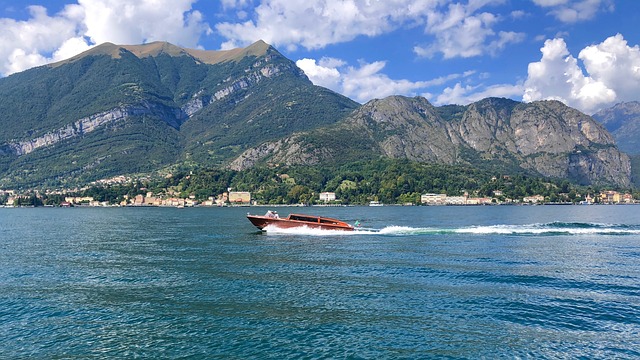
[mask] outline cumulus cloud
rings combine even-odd
[[[191,7],[195,0],[145,0],[133,2],[129,0],[77,0],[84,11],[83,24],[86,28],[85,36],[89,37],[93,43],[98,44],[109,41],[118,44],[135,44],[160,40],[167,41],[187,47],[197,47],[200,35],[210,31],[209,27],[203,21],[202,13],[195,11],[191,11]]]
[[[588,46],[579,53],[578,58],[583,61],[584,66],[586,70],[592,78],[596,79],[615,91],[616,95],[615,101],[630,101],[638,99],[638,91],[640,88],[640,47],[637,45],[630,47],[621,34],[617,34],[596,45]]]
[[[297,61],[296,64],[299,68],[303,70],[309,79],[316,85],[328,88],[336,91],[341,88],[339,87],[341,75],[337,67],[345,65],[343,61],[336,59],[324,57],[317,64],[315,59],[304,58]]]
[[[350,0],[264,0],[252,10],[252,20],[237,23],[225,22],[216,25],[217,32],[229,40],[223,44],[223,48],[231,48],[251,43],[258,39],[262,39],[270,44],[292,50],[299,46],[309,49],[319,49],[328,45],[352,40],[358,36],[376,36],[397,28],[408,21],[417,21],[438,4],[438,0],[424,0],[420,1],[410,0],[380,1]],[[247,3],[237,2],[235,7],[242,8]],[[228,1],[227,7],[235,3]]]
[[[32,6],[28,8],[31,18],[27,21],[17,21],[10,19],[0,19],[0,64],[0,74],[8,74],[46,63],[51,58],[51,54],[55,51],[66,41],[77,36],[76,24],[65,15],[53,17],[48,16],[45,8],[40,6]]]
[[[549,14],[561,21],[567,23],[573,23],[592,19],[600,11],[613,11],[614,7],[612,0],[533,0],[534,3],[541,7],[550,9]]]
[[[637,91],[640,87],[640,49],[637,45],[632,47],[628,46],[622,35],[618,34],[607,39],[600,44],[589,46],[580,52],[577,59],[570,54],[563,39],[547,40],[541,49],[542,55],[541,61],[529,64],[523,100],[528,102],[545,99],[554,99],[559,100],[586,113],[591,114],[604,107],[611,105],[615,102],[633,100],[637,98]],[[582,62],[587,73],[585,76],[578,62],[579,58]]]
[[[251,20],[232,22],[224,22],[216,25],[217,31],[228,40],[221,47],[227,49],[252,43],[257,39],[262,39],[271,44],[293,51],[299,46],[311,50],[323,48],[328,45],[350,41],[359,36],[377,36],[404,27],[425,26],[428,45],[416,46],[413,51],[420,56],[429,57],[441,52],[445,58],[468,57],[494,53],[504,48],[507,44],[521,42],[524,38],[524,34],[511,32],[497,32],[492,29],[501,20],[496,16],[487,12],[478,12],[481,7],[502,1],[496,0],[470,1],[466,4],[457,3],[448,5],[438,0],[405,0],[383,1],[349,0],[264,0],[252,10]],[[228,0],[226,6],[234,6],[238,9],[244,9],[245,3]]]
[[[497,16],[487,12],[477,12],[484,5],[494,3],[495,1],[488,0],[484,2],[470,2],[466,5],[460,3],[450,4],[447,12],[438,13],[433,11],[429,16],[425,32],[435,37],[435,41],[427,46],[414,46],[414,52],[421,57],[431,57],[440,52],[445,59],[460,57],[465,58],[487,54],[495,54],[508,44],[522,42],[525,38],[525,33],[507,32],[496,32],[492,29],[500,20]]]
[[[469,77],[475,73],[474,71],[452,74],[425,81],[412,81],[404,79],[393,79],[382,72],[386,64],[385,60],[368,63],[361,60],[357,66],[351,66],[342,60],[333,58],[323,58],[319,61],[312,59],[301,59],[296,62],[297,66],[301,68],[314,84],[328,88],[363,103],[375,98],[381,98],[392,95],[416,96],[421,94],[428,97],[432,95],[426,92],[428,88],[442,85],[457,79]]]
[[[441,94],[437,96],[432,100],[435,105],[457,104],[464,105],[489,97],[499,97],[512,98],[521,95],[523,91],[522,85],[502,84],[492,85],[484,88],[482,85],[464,85],[459,82],[452,87],[448,87],[443,90]]]
[[[0,19],[0,74],[4,76],[9,74],[54,61],[62,60],[103,42],[112,42],[118,44],[136,44],[159,40],[163,40],[187,47],[196,47],[201,36],[212,31],[204,21],[201,13],[190,8],[196,0],[142,0],[134,2],[126,0],[78,0],[77,4],[66,5],[63,10],[51,17],[43,6],[29,6],[30,18],[21,22],[10,19]]]

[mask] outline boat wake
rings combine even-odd
[[[319,236],[330,236],[374,235],[397,236],[428,235],[453,235],[457,234],[482,235],[533,236],[554,236],[563,235],[568,236],[591,235],[608,235],[613,236],[640,235],[640,225],[611,224],[568,222],[553,222],[549,223],[515,225],[500,225],[470,226],[455,228],[388,226],[380,229],[364,228],[357,228],[353,231],[325,230],[302,227],[286,229],[282,229],[271,226],[265,227],[267,234],[289,234]]]
[[[540,236],[550,236],[565,235],[569,236],[578,235],[640,235],[640,225],[631,225],[588,223],[551,222],[550,223],[515,225],[500,225],[472,226],[456,228],[419,228],[396,226],[391,226],[375,231],[375,233],[389,235],[436,235],[459,234],[496,235],[529,236],[533,235]]]
[[[268,225],[262,229],[268,234],[284,234],[297,235],[320,236],[325,236],[332,235],[344,236],[353,235],[355,231],[332,230],[328,230],[306,227],[308,226],[301,226],[293,228],[280,228],[276,226],[272,225]]]

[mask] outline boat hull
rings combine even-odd
[[[353,231],[355,227],[345,222],[331,218],[292,214],[285,218],[275,218],[266,216],[254,215],[247,215],[247,217],[254,226],[263,231],[267,226],[271,226],[282,229],[286,229],[304,227],[315,229],[328,230]]]

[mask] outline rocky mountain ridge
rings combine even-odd
[[[462,163],[477,165],[482,162],[492,162],[517,167],[548,177],[568,178],[581,184],[612,183],[622,186],[629,186],[631,169],[629,158],[618,150],[612,137],[604,128],[590,117],[557,101],[543,101],[525,104],[506,99],[488,98],[458,109],[452,116],[443,116],[442,110],[431,105],[426,99],[394,96],[379,100],[373,100],[359,108],[343,121],[330,128],[324,128],[263,144],[248,150],[231,163],[231,168],[240,170],[261,163],[279,163],[312,165],[323,162],[339,162],[341,156],[350,152],[395,158],[407,158],[415,161],[451,164]],[[329,148],[323,145],[340,136],[349,139],[348,148]]]
[[[123,46],[106,43],[68,60],[19,73],[0,80],[0,187],[85,182],[111,176],[135,173],[148,173],[175,166],[202,167],[228,167],[239,170],[262,164],[299,164],[342,163],[382,157],[406,159],[423,163],[466,164],[470,166],[495,166],[550,177],[567,178],[583,184],[609,183],[626,187],[629,183],[629,159],[617,149],[611,135],[591,118],[558,102],[538,102],[526,104],[506,99],[488,98],[466,106],[454,105],[435,107],[425,99],[394,96],[360,105],[345,97],[313,84],[295,64],[261,40],[248,47],[226,51],[184,49],[165,42]]]
[[[290,129],[300,131],[335,122],[357,106],[352,100],[323,88],[314,86],[298,67],[264,42],[259,41],[248,47],[224,51],[210,51],[183,49],[168,43],[160,42],[142,45],[122,46],[106,43],[65,61],[25,71],[0,80],[0,185],[25,184],[35,185],[53,179],[77,179],[80,174],[83,181],[125,173],[155,171],[163,167],[187,162],[205,166],[216,166],[235,153],[264,141],[289,134]],[[306,115],[304,120],[292,113],[292,108]],[[71,161],[58,156],[73,157]],[[323,102],[306,101],[313,98]]]

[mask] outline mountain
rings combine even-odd
[[[616,141],[620,150],[632,155],[640,155],[640,102],[635,101],[633,102],[625,102],[619,103],[610,108],[604,109],[591,116],[595,119],[603,124],[608,131],[612,134]]]
[[[224,51],[207,51],[181,48],[165,42],[128,46],[105,43],[65,61],[32,69],[0,79],[0,186],[26,186],[80,183],[121,174],[152,172],[176,164],[218,166],[248,148],[301,131],[332,124],[343,118],[360,104],[324,88],[313,85],[297,66],[264,42],[259,41],[248,47]]]
[[[619,103],[608,109],[604,109],[593,115],[593,118],[603,124],[615,139],[621,151],[626,152],[630,156],[632,167],[632,180],[635,186],[640,186],[640,102],[635,101],[633,102],[625,102]]]
[[[466,106],[451,105],[435,107],[425,99],[394,96],[361,105],[330,90],[313,85],[295,64],[266,43],[259,41],[247,47],[225,51],[188,50],[165,42],[136,45],[103,44],[67,60],[29,70],[0,79],[0,187],[74,185],[122,174],[144,174],[180,166],[243,169],[262,164],[343,164],[353,161],[382,158],[398,158],[427,163],[459,164],[523,172],[550,177],[566,178],[584,184],[608,183],[629,186],[630,168],[628,157],[618,151],[611,135],[590,117],[553,100],[526,104],[504,99],[488,98]]]
[[[613,138],[604,128],[590,117],[557,101],[545,101],[522,103],[506,99],[488,98],[466,106],[454,105],[435,107],[422,97],[411,98],[393,96],[383,99],[370,101],[336,124],[296,134],[282,139],[267,142],[247,150],[231,163],[231,168],[240,170],[264,163],[304,164],[309,165],[331,162],[337,163],[378,157],[405,158],[416,161],[515,169],[548,177],[567,178],[581,184],[609,183],[624,186],[630,185],[630,162],[628,157],[617,149]]]

